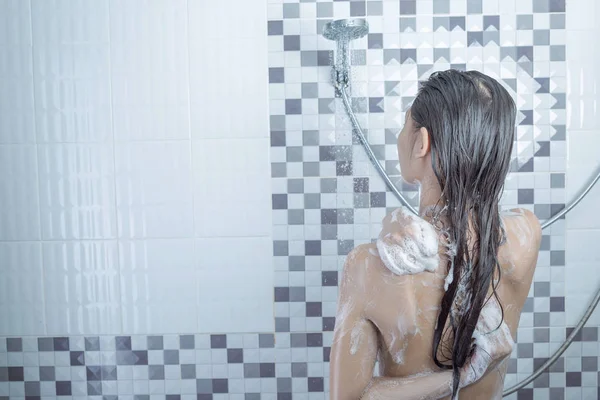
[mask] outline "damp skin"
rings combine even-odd
[[[330,390],[331,399],[397,399],[448,398],[451,393],[451,373],[440,371],[433,363],[430,356],[432,330],[436,322],[443,288],[449,279],[446,272],[448,267],[444,255],[452,255],[452,245],[431,234],[437,241],[438,264],[433,268],[415,268],[409,257],[388,257],[386,264],[377,245],[362,245],[348,256],[341,280],[335,331],[331,355]],[[508,355],[513,344],[510,330],[504,322],[498,330],[499,305],[490,300],[483,309],[474,336],[478,349],[461,375],[461,395],[468,395],[471,387],[488,387],[487,393],[501,393],[501,382],[497,377],[503,374],[494,362],[503,355]],[[427,226],[428,222],[403,210],[399,210],[387,217],[381,237],[390,239],[386,246],[393,245],[394,241],[411,235],[415,245],[404,245],[404,249],[417,257],[433,257],[432,246],[422,245],[417,238],[427,237],[427,229],[420,229],[419,225]],[[528,218],[524,215],[507,216],[506,226],[512,239],[506,246],[520,243],[510,218]],[[502,302],[505,315],[519,315],[522,305],[518,299],[515,304]],[[379,358],[382,378],[375,378],[372,371]],[[530,284],[525,277],[522,281],[523,303]],[[509,257],[513,252],[509,249],[498,254],[498,258]],[[513,267],[518,271],[526,270],[517,261]],[[479,382],[489,381],[488,376],[492,376],[493,385]],[[523,225],[534,234],[536,230]],[[397,236],[397,229],[402,229],[402,234]],[[491,374],[492,366],[493,370],[500,374]],[[500,262],[506,268],[507,262]],[[421,339],[422,345],[416,344]]]

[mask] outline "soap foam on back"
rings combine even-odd
[[[426,271],[435,271],[439,264],[439,245],[438,236],[433,226],[423,219],[411,214],[404,208],[399,208],[392,213],[391,218],[391,222],[400,224],[399,229],[404,234],[394,234],[390,233],[382,237],[381,234],[378,239],[376,245],[383,263],[390,271],[398,275],[415,274]]]

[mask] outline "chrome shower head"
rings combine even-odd
[[[364,19],[342,19],[327,23],[323,29],[323,36],[327,39],[335,41],[344,40],[351,40],[361,38],[368,34],[369,30],[368,22]]]
[[[351,65],[350,48],[349,41],[361,38],[368,34],[369,30],[368,22],[364,19],[343,19],[330,22],[325,25],[323,29],[323,35],[325,38],[336,42],[336,53],[332,73],[332,79],[336,92],[336,96],[340,98],[342,88],[349,89],[350,71]]]

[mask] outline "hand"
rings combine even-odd
[[[467,361],[461,370],[461,377],[460,388],[473,384],[483,377],[486,373],[495,369],[511,355],[514,343],[510,330],[503,320],[499,328],[498,326],[501,315],[500,307],[496,299],[493,296],[484,307],[480,315],[473,337],[476,342],[476,346],[473,354]]]

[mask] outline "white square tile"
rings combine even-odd
[[[592,299],[600,283],[600,280],[595,278],[597,275],[595,272],[598,264],[567,262],[569,272],[565,278],[565,316],[567,324],[573,325],[578,322],[589,303]]]
[[[0,321],[4,321],[0,326],[0,335],[7,336],[46,335],[44,316],[44,304],[42,284],[42,260],[40,244],[35,242],[15,242],[13,243],[0,243]]]
[[[200,40],[200,44],[193,41],[193,35],[190,47],[190,88],[192,135],[193,139],[206,138],[264,138],[269,136],[268,77],[266,38],[245,38]],[[244,60],[242,69],[240,66],[240,60]],[[208,57],[211,61],[206,63]]]
[[[186,139],[190,138],[189,129],[188,35],[187,28],[186,2],[182,0],[160,0],[150,3],[143,1],[125,2],[110,0],[111,59],[112,95],[114,118],[114,134],[116,140],[173,139]]]
[[[119,238],[168,237],[187,237],[193,235],[193,209],[191,181],[190,141],[170,141],[168,142],[139,142],[119,143],[115,145],[117,201]]]
[[[44,290],[46,315],[48,334],[54,335],[65,334],[112,334],[121,332],[121,323],[119,271],[116,240],[109,241],[47,242],[43,243],[44,275]]]
[[[0,57],[3,61],[0,65],[0,116],[0,143],[35,143],[33,80],[31,47],[24,45],[0,45]]]
[[[269,156],[269,143],[267,139],[232,139],[230,140],[202,140],[193,142],[195,231],[197,235],[202,237],[225,236],[265,236],[271,233],[271,202]]]
[[[31,45],[32,41],[31,32],[31,13],[30,2],[18,0],[8,0],[0,3],[0,34],[0,46],[15,45]]]
[[[196,278],[194,262],[194,246],[193,239],[148,239],[127,241],[121,240],[119,245],[121,273],[121,296],[123,307],[123,328],[125,332],[140,333],[192,333],[197,331],[197,307]]]
[[[4,171],[0,175],[0,216],[0,240],[35,240],[40,238],[40,213],[36,149],[34,145],[0,145],[0,171]]]
[[[195,1],[189,3],[190,37],[190,95],[193,138],[269,137],[268,117],[268,40],[277,38],[267,36],[267,14],[265,5],[245,3],[234,0],[226,0],[217,2]],[[223,21],[227,21],[227,29],[222,29]],[[194,22],[200,20],[205,21],[201,25]],[[206,19],[204,15],[212,15],[211,19]],[[207,56],[212,62],[206,62]],[[239,67],[243,59],[243,68]]]
[[[242,38],[257,37],[261,39],[266,38],[267,34],[267,2],[253,3],[236,0],[207,1],[199,0],[190,0],[189,5],[190,36],[193,43],[197,43],[203,39]],[[223,29],[223,22],[227,22],[227,29]],[[273,8],[282,10],[281,4]],[[205,18],[208,14],[212,18]],[[203,23],[196,23],[196,21],[203,21]]]
[[[69,44],[49,42],[34,46],[33,51],[36,135],[39,143],[52,142],[104,142],[112,139],[112,120],[110,100],[109,51],[108,43],[96,44]]]
[[[567,197],[569,201],[573,200],[584,190],[594,177],[598,168],[597,149],[600,144],[600,130],[568,130],[568,136],[569,137],[567,154],[568,158],[568,166],[566,176],[566,181]],[[567,228],[572,229],[600,228],[600,214],[588,211],[596,207],[600,198],[600,185],[597,184],[586,196],[569,214],[566,220]]]
[[[80,43],[108,43],[109,39],[108,22],[108,4],[107,0],[96,1],[74,2],[70,0],[31,0],[31,12],[33,40],[36,44],[59,43],[67,44]]]
[[[47,145],[38,145],[40,192],[40,202],[42,233],[42,238],[46,240],[116,238],[116,208],[115,201],[113,147],[109,144],[49,144]]]
[[[566,265],[569,266],[572,264],[590,264],[595,265],[600,262],[600,250],[597,245],[600,240],[600,229],[568,229],[566,233]]]
[[[196,239],[196,253],[198,281],[197,291],[199,304],[198,323],[201,332],[230,332],[234,333],[255,332],[267,332],[273,330],[273,297],[272,290],[273,284],[272,243],[270,238],[230,238]],[[219,288],[218,297],[215,297],[215,288]]]
[[[575,30],[581,30],[588,31],[591,36],[594,32],[598,32],[598,27],[597,22],[600,15],[600,8],[595,1],[589,0],[581,0],[579,1],[569,1],[567,11],[565,15],[566,19],[566,29],[570,31]]]

